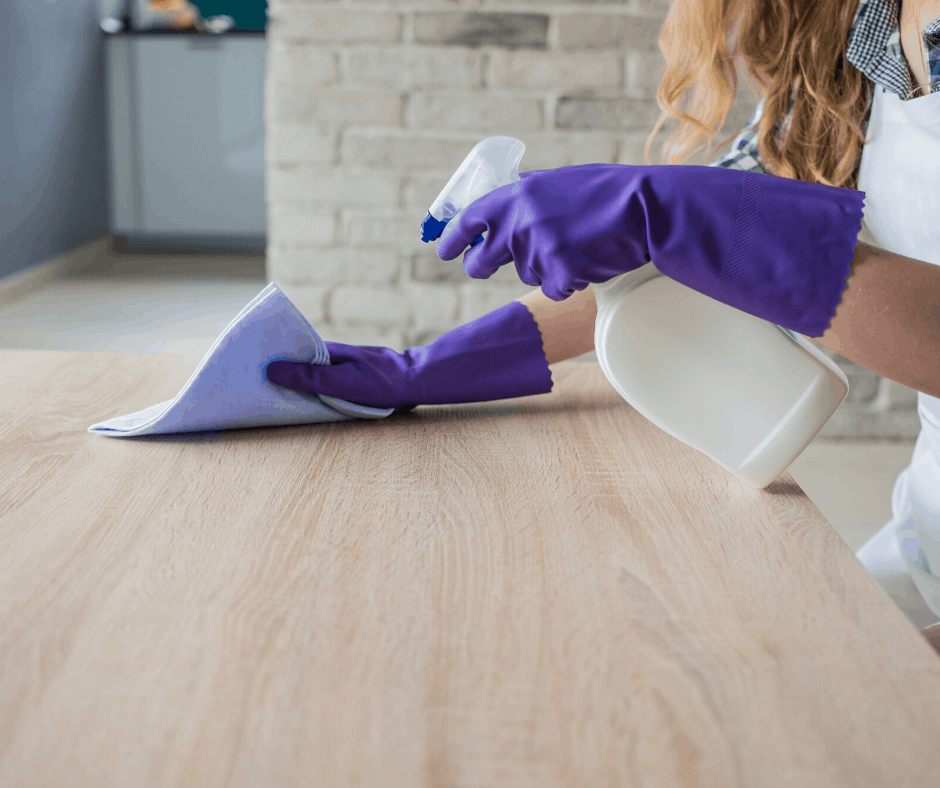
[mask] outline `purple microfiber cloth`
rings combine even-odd
[[[121,437],[254,427],[341,421],[356,418],[384,418],[393,412],[393,408],[372,408],[336,398],[285,389],[268,381],[264,369],[271,360],[280,359],[329,365],[329,354],[325,343],[276,284],[272,282],[263,289],[232,321],[214,343],[188,381],[173,399],[158,403],[135,413],[110,419],[91,426],[88,432],[115,437]]]

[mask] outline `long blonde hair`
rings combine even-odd
[[[738,79],[734,63],[744,61],[746,82],[753,93],[767,97],[759,125],[758,150],[767,171],[777,176],[857,189],[857,167],[865,140],[861,124],[871,100],[871,84],[866,76],[846,59],[847,39],[858,5],[857,0],[673,0],[658,39],[667,64],[657,91],[657,101],[663,112],[646,141],[645,155],[648,165],[654,138],[669,117],[681,121],[664,143],[660,157],[663,164],[681,164],[694,155],[707,138],[709,158],[738,134],[738,130],[714,146],[713,138],[722,127],[737,93]],[[925,0],[906,0],[915,4],[915,21]],[[783,124],[792,99],[792,123]]]

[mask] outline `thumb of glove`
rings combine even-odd
[[[289,389],[313,392],[330,396],[336,396],[335,386],[331,384],[329,374],[322,374],[330,370],[330,365],[319,365],[281,360],[269,362],[264,372],[269,382]]]

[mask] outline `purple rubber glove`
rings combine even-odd
[[[802,334],[820,337],[828,327],[845,288],[862,219],[863,193],[763,174],[706,166],[636,166],[595,164],[529,173],[522,181],[498,189],[474,201],[448,223],[437,246],[442,260],[453,260],[484,230],[486,240],[467,251],[463,267],[472,278],[487,278],[502,266],[513,261],[520,279],[527,284],[541,287],[546,296],[558,302],[593,283],[603,282],[652,261],[661,273],[719,301]]]
[[[287,388],[331,396],[368,406],[408,409],[418,404],[439,404],[487,401],[549,392],[553,385],[537,324],[526,306],[515,301],[476,320],[447,332],[429,345],[412,347],[399,354],[390,348],[326,343],[330,354],[330,365],[316,365],[286,361],[273,361],[266,368],[267,380]]]

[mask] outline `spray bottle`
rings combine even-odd
[[[848,394],[848,379],[838,366],[803,336],[712,299],[665,276],[651,263],[602,283],[590,285],[596,299],[595,347],[598,361],[607,379],[627,402],[658,427],[701,452],[738,477],[759,489],[767,486],[793,462],[825,425]],[[500,186],[520,180],[517,169],[526,146],[513,138],[493,137],[478,143],[439,195],[422,224],[422,241],[435,240],[458,210]]]

